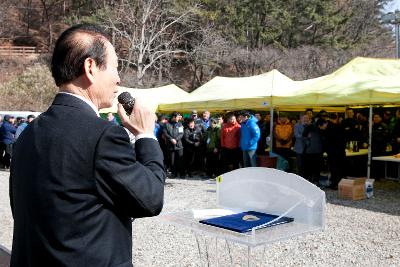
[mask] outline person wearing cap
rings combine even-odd
[[[183,148],[182,139],[184,135],[184,128],[181,122],[180,123],[181,114],[175,111],[171,115],[170,121],[166,124],[163,130],[163,133],[166,139],[166,147],[168,152],[170,162],[169,163],[171,171],[173,177],[177,177],[184,174],[183,167]]]
[[[200,127],[196,126],[193,118],[189,118],[187,121],[187,126],[184,130],[183,144],[184,148],[184,157],[186,173],[189,177],[192,177],[193,173],[196,169],[198,162],[196,161],[199,157],[199,153],[203,140],[203,134]]]
[[[0,128],[0,144],[2,153],[0,155],[4,155],[2,157],[2,164],[5,169],[9,169],[12,155],[13,147],[15,140],[16,127],[14,126],[14,122],[15,120],[13,116],[9,115],[5,115],[4,118],[3,124]]]
[[[195,123],[196,125],[196,128],[199,128],[199,124],[198,126],[196,123],[198,119],[197,111],[196,110],[192,110],[192,111],[188,117],[184,117],[183,120],[183,125],[185,130],[188,126],[188,123],[191,118]]]
[[[207,110],[206,110],[202,112],[202,117],[195,120],[195,125],[201,129],[204,136],[206,133],[206,131],[210,124],[210,117],[211,113]],[[198,165],[199,171],[206,175],[205,172],[205,166],[206,150],[206,146],[205,142],[202,142],[199,152],[199,160]]]
[[[198,119],[198,115],[196,110],[192,110],[190,117],[191,118],[195,121]]]
[[[25,117],[17,116],[15,121],[14,126],[17,127],[26,121],[26,118]]]
[[[221,142],[220,137],[220,131],[221,129],[217,118],[212,118],[210,121],[210,126],[208,128],[204,137],[206,145],[206,175],[209,177],[214,177],[219,174],[221,168],[219,159]]]
[[[15,140],[17,140],[22,132],[26,127],[29,123],[30,123],[35,119],[35,115],[31,114],[27,116],[27,120],[25,122],[25,120],[20,124],[18,125],[15,136]]]
[[[16,128],[17,129],[14,137],[15,137],[15,140],[17,140],[22,131],[27,125],[26,119],[23,117],[17,117],[15,126]]]
[[[164,134],[163,136],[163,131],[165,127],[168,122],[168,117],[164,115],[160,115],[159,114],[157,123],[159,126],[159,128],[157,132],[156,133],[156,137],[159,142],[161,150],[162,150],[164,157],[164,166],[167,166],[168,164],[167,159],[168,159],[166,147],[166,140]]]

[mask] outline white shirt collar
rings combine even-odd
[[[92,102],[85,98],[79,95],[67,92],[59,92],[59,94],[65,94],[73,96],[80,99],[89,105],[96,113],[99,118],[100,116],[99,112],[97,108]]]

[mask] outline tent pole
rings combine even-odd
[[[367,176],[368,180],[370,178],[371,170],[371,153],[372,135],[372,114],[373,116],[372,109],[372,105],[370,105],[369,108],[369,132],[368,149],[368,161],[367,166],[368,164],[367,171]]]
[[[273,128],[274,114],[274,110],[272,106],[270,108],[270,145],[269,150],[271,154],[273,151],[273,140],[274,142],[273,134],[274,136],[273,132]]]

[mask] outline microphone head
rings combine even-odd
[[[118,97],[118,102],[123,105],[133,100],[133,98],[129,92],[122,92]]]
[[[129,92],[122,92],[118,97],[118,101],[123,107],[128,115],[130,115],[132,112],[135,101],[135,100],[131,95]]]

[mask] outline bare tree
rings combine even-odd
[[[6,6],[4,2],[1,2],[0,5],[0,37],[1,37],[3,33],[6,29],[5,28],[5,24],[4,26],[6,19]]]
[[[224,57],[229,54],[230,47],[228,42],[210,25],[203,28],[199,27],[198,31],[194,31],[195,37],[192,35],[191,42],[191,48],[187,55],[187,61],[193,73],[193,76],[191,84],[191,89],[194,89],[213,77],[216,71],[222,67],[221,64],[225,61]]]
[[[57,8],[61,1],[57,0],[41,0],[41,4],[43,9],[42,22],[46,22],[47,28],[48,38],[48,42],[47,44],[50,49],[51,46],[52,48],[54,36],[53,38],[53,32],[54,14],[59,14],[59,12]]]
[[[240,47],[235,47],[231,52],[230,56],[230,60],[225,63],[230,64],[234,67],[235,74],[234,72],[233,75],[238,76],[248,76],[257,75],[268,71],[276,67],[276,63],[282,56],[282,50],[279,50],[271,46],[260,49],[248,49]]]
[[[120,56],[122,63],[122,75],[128,72],[131,67],[135,67],[138,85],[143,85],[143,78],[148,70],[155,67],[162,68],[162,63],[166,58],[187,53],[184,49],[185,43],[184,37],[191,32],[190,27],[187,27],[190,23],[190,16],[197,7],[196,5],[184,10],[173,12],[173,1],[165,0],[123,0],[117,5],[112,8],[106,8],[99,16],[108,29],[111,31],[115,45],[120,47],[123,52]]]
[[[14,2],[12,1],[9,2],[5,1],[0,1],[0,38],[10,37],[8,36],[11,35],[12,27],[11,28],[12,23],[12,20],[10,19],[11,15],[11,11],[15,12],[14,7]]]

